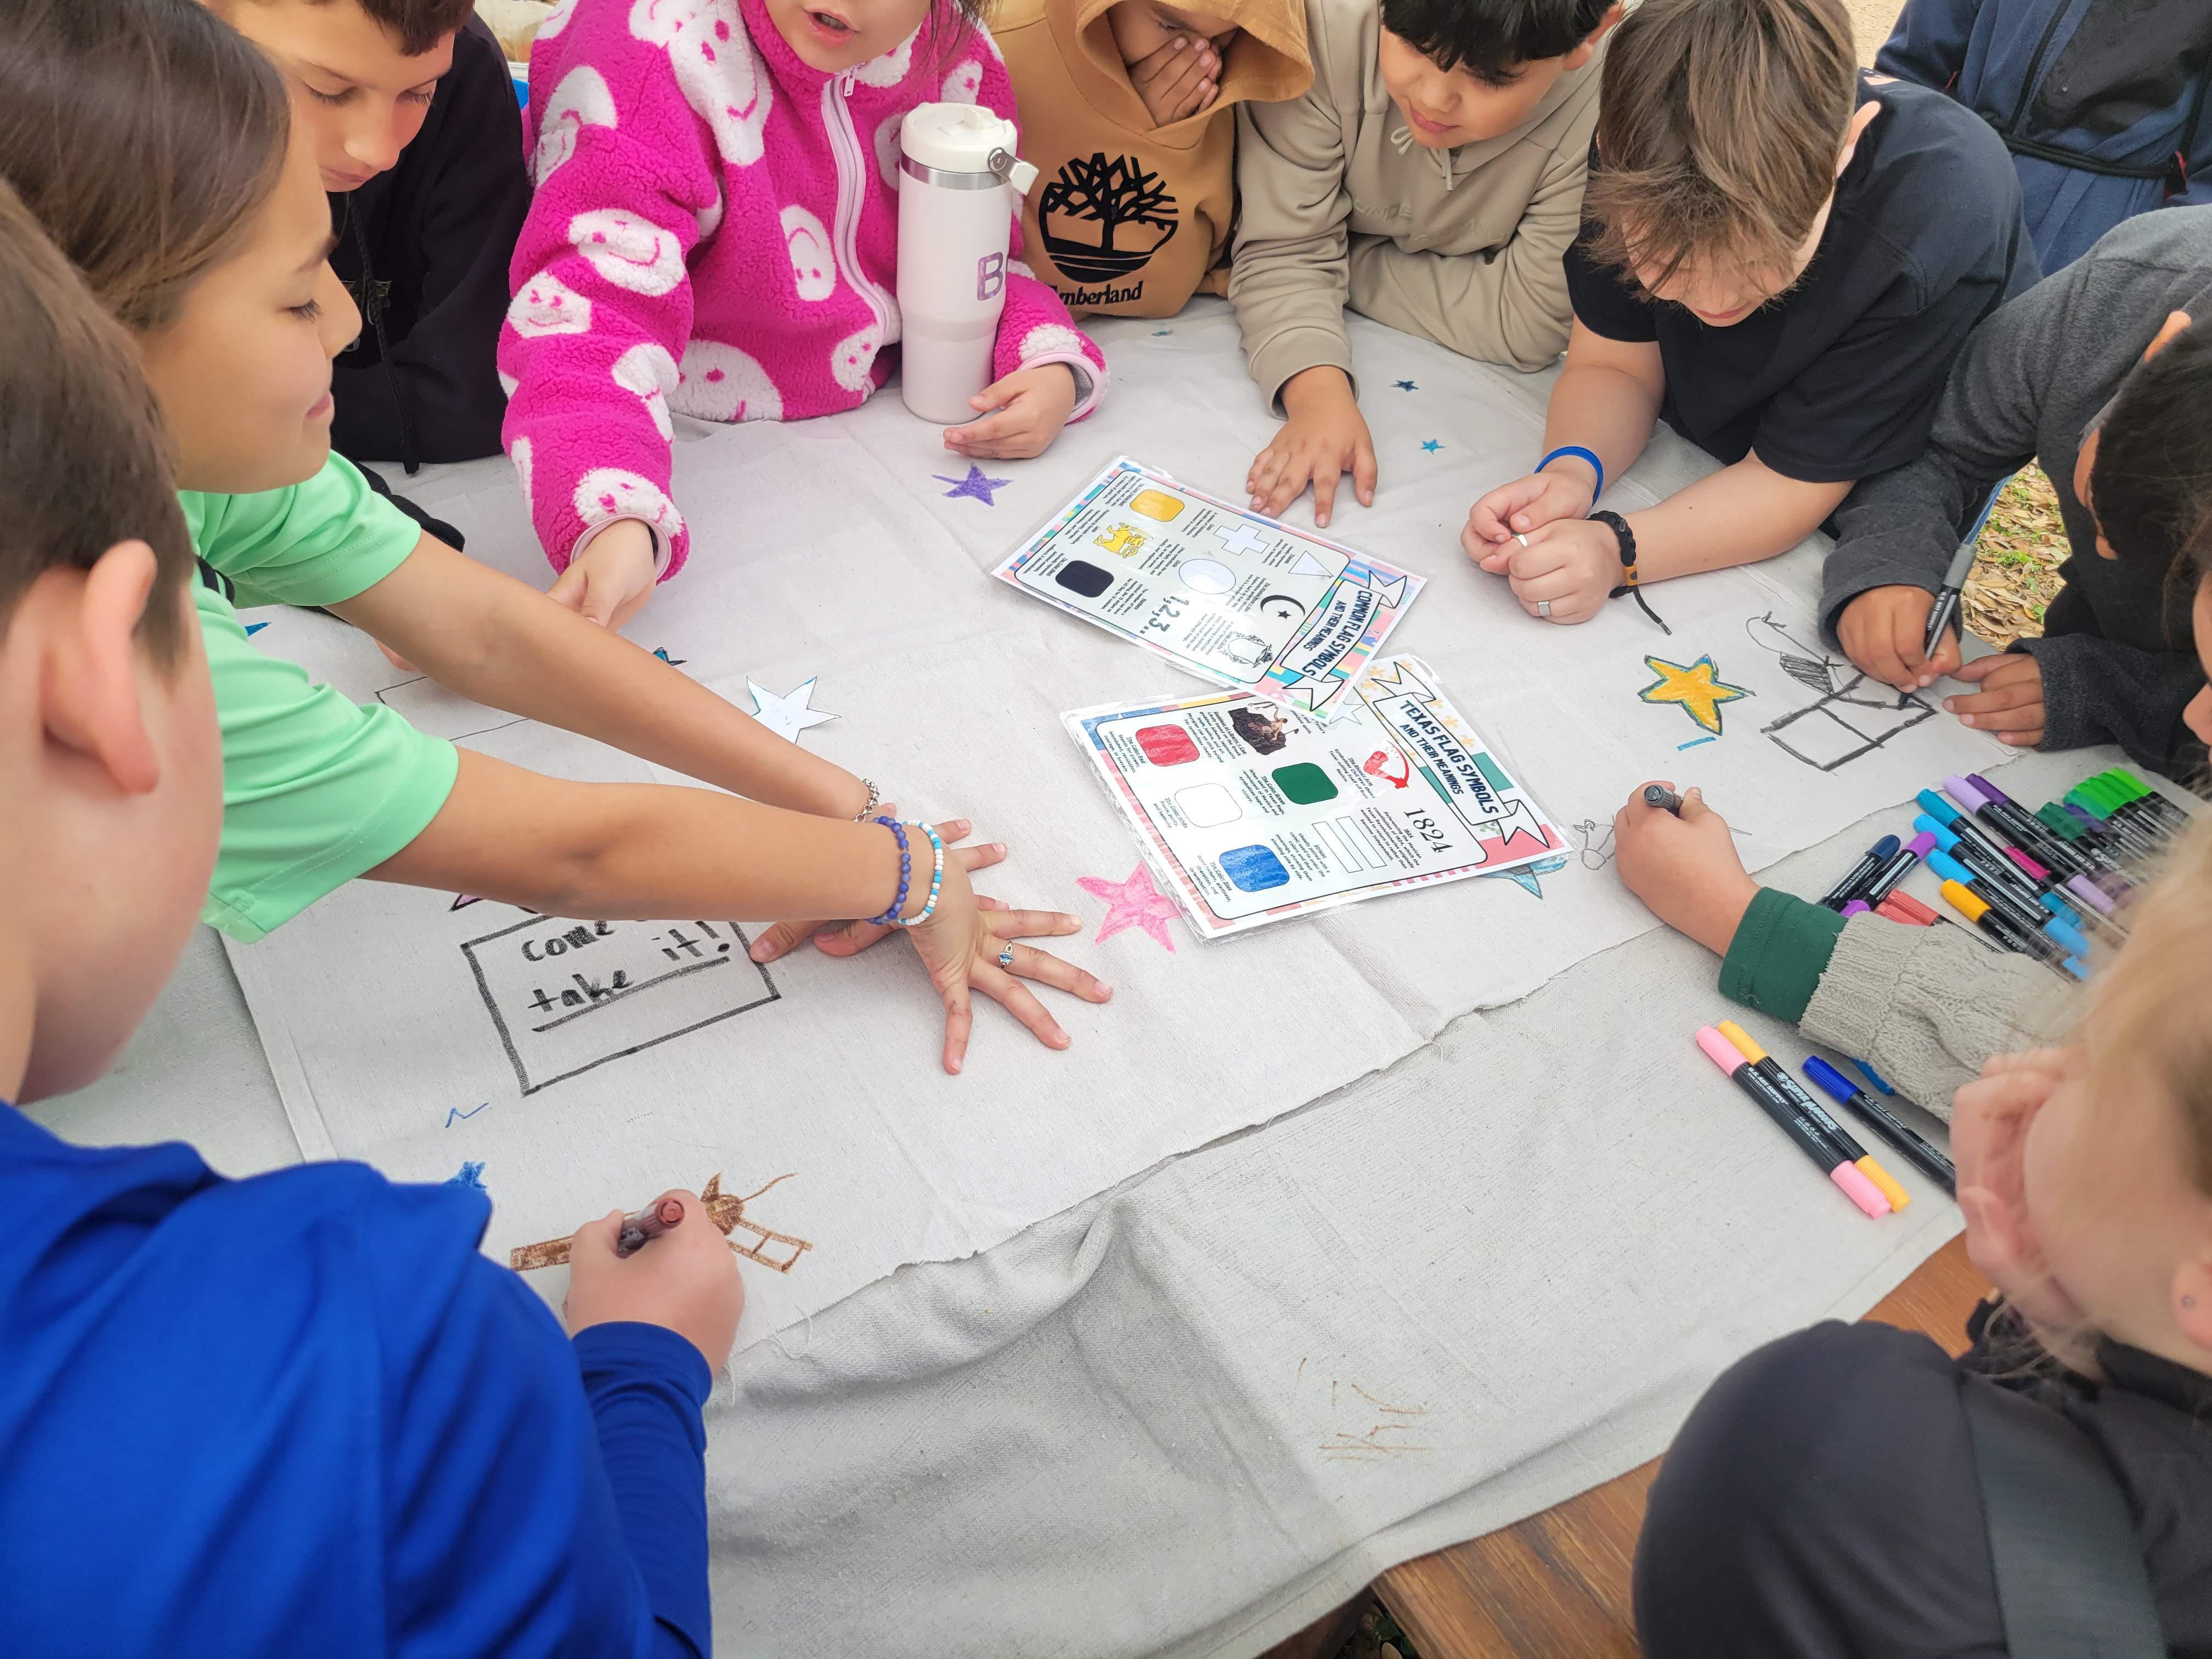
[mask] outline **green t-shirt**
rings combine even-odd
[[[452,744],[418,732],[390,708],[356,706],[328,685],[313,685],[301,667],[266,654],[249,641],[232,599],[204,574],[193,593],[209,658],[223,746],[225,809],[222,843],[203,919],[242,942],[253,943],[322,896],[390,858],[415,839],[447,801],[459,762]],[[409,556],[422,534],[415,523],[372,489],[352,465],[334,453],[316,477],[289,489],[246,495],[179,495],[197,550],[243,605],[328,605],[351,599],[387,576]]]

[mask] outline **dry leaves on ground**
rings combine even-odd
[[[2021,637],[2041,635],[2045,611],[2063,584],[2057,571],[2069,550],[2051,483],[2039,468],[2031,465],[2007,482],[1978,540],[1977,559],[1964,590],[1962,610],[1969,629],[2000,649]]]

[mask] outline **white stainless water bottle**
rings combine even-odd
[[[902,395],[910,410],[933,423],[959,424],[975,416],[969,400],[990,383],[997,325],[1003,307],[1012,216],[1037,174],[1034,167],[1016,158],[1017,130],[1012,123],[975,104],[934,103],[919,106],[905,115],[901,130],[896,295],[901,313]]]

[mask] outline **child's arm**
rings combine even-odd
[[[975,458],[1026,459],[1042,453],[1066,423],[1084,418],[1103,400],[1109,378],[1103,352],[1073,322],[1059,295],[1020,262],[1024,249],[1022,216],[1018,205],[1012,216],[1003,306],[997,331],[993,364],[994,382],[970,401],[981,418],[944,433],[946,447]],[[995,47],[984,55],[977,101],[1008,120],[1018,120],[1012,80]]]
[[[744,921],[876,915],[891,904],[900,880],[897,842],[882,825],[833,822],[702,790],[651,785],[585,785],[548,777],[463,750],[451,793],[428,825],[404,850],[368,872],[372,878],[496,899],[545,914],[599,920],[690,917]],[[946,1008],[945,1069],[959,1071],[969,1036],[971,988],[1000,1002],[1049,1047],[1066,1048],[1069,1037],[1019,980],[1028,977],[1101,1003],[1112,994],[1099,981],[1040,950],[1013,944],[1012,969],[1001,966],[1000,952],[1018,937],[1077,932],[1077,918],[1061,914],[981,908],[968,882],[968,871],[997,861],[1005,849],[948,847],[938,908],[931,920],[908,931]],[[918,915],[927,898],[932,855],[926,835],[908,829],[914,878],[902,916]],[[967,833],[961,823],[939,828],[952,841]]]
[[[1917,928],[1868,913],[1850,919],[1778,890],[1761,888],[1745,872],[1727,824],[1693,787],[1685,792],[1680,817],[1644,801],[1640,785],[1614,821],[1615,868],[1624,884],[1662,921],[1723,957],[1718,989],[1732,1000],[1799,1025],[1808,1039],[1872,1065],[1905,1097],[1947,1120],[1953,1092],[1976,1076],[1985,1059],[2038,1040],[2026,1018],[2057,983],[2033,958],[1986,950],[1975,936],[1945,923]]]
[[[1343,125],[1324,94],[1310,90],[1295,100],[1237,106],[1239,222],[1228,289],[1252,375],[1269,408],[1282,410],[1285,424],[1255,459],[1246,483],[1254,510],[1279,514],[1312,483],[1317,526],[1328,526],[1340,477],[1349,471],[1360,503],[1371,506],[1379,473],[1370,434],[1358,409],[1344,312],[1350,293],[1347,222],[1352,202],[1344,185]],[[1328,84],[1322,39],[1314,39],[1316,88]]]
[[[1964,64],[1966,46],[1983,0],[1908,0],[1890,36],[1880,49],[1875,61],[1877,72],[1903,78],[1940,91],[1948,91]]]
[[[1407,248],[1387,238],[1367,239],[1351,251],[1348,299],[1352,308],[1386,325],[1436,341],[1470,358],[1534,373],[1550,365],[1567,343],[1571,313],[1562,261],[1578,234],[1588,159],[1588,131],[1579,128],[1553,153],[1511,237],[1502,246],[1478,255],[1449,255]]]
[[[434,461],[467,460],[498,453],[505,401],[497,383],[495,352],[508,297],[507,269],[531,196],[512,82],[499,47],[482,22],[473,20],[454,37],[454,69],[438,89],[435,141],[441,170],[416,165],[412,147],[400,159],[401,188],[410,194],[404,210],[418,228],[423,260],[419,313],[404,341],[395,342],[382,363],[362,367],[334,366],[333,446],[348,455]]]
[[[398,568],[359,594],[330,607],[452,690],[473,700],[592,738],[660,765],[769,805],[848,820],[867,804],[867,787],[844,769],[781,738],[679,671],[532,589],[425,536]]]
[[[531,501],[534,526],[556,572],[556,597],[598,619],[616,623],[651,591],[656,558],[664,580],[683,564],[689,533],[669,495],[671,422],[667,405],[691,338],[693,301],[687,265],[705,216],[721,204],[712,134],[678,88],[665,48],[634,36],[623,6],[581,7],[561,35],[533,54],[540,80],[554,77],[537,114],[536,192],[511,267],[515,292],[500,340],[500,369],[514,382],[503,434]],[[585,569],[569,573],[580,544],[591,556]]]

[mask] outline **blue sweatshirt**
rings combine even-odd
[[[3,1103],[0,1109],[0,1624],[9,1651],[189,1658],[241,1654],[703,1656],[710,1653],[701,1410],[712,1376],[695,1346],[659,1326],[603,1324],[568,1340],[538,1297],[476,1249],[489,1211],[484,1194],[465,1188],[395,1185],[358,1164],[316,1164],[238,1182],[215,1175],[187,1146],[97,1150],[67,1145]]]

